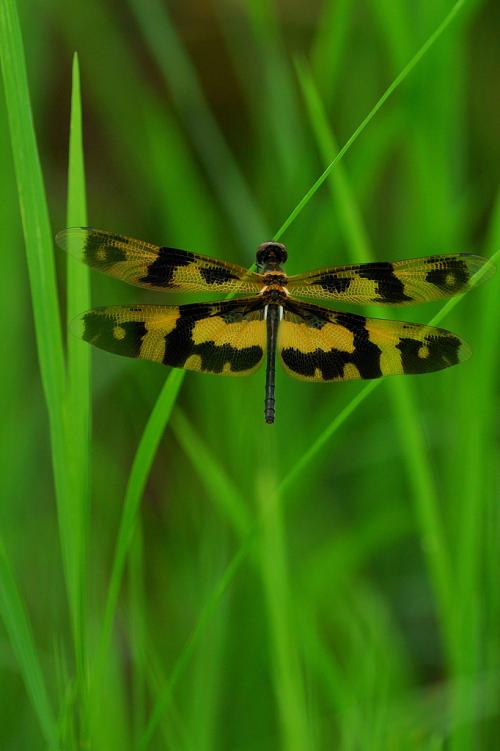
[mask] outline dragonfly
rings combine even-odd
[[[479,278],[482,282],[494,272],[494,264],[480,256],[466,253],[437,255],[393,262],[375,262],[323,268],[288,277],[283,268],[287,258],[286,246],[273,240],[257,246],[256,271],[190,251],[157,245],[89,227],[63,229],[56,237],[57,244],[94,269],[138,287],[164,292],[225,293],[230,299],[177,305],[134,304],[98,307],[82,313],[75,322],[76,333],[86,342],[114,354],[157,362],[172,367],[227,376],[241,376],[253,373],[266,361],[264,416],[267,424],[275,421],[275,388],[276,354],[288,375],[309,382],[331,382],[377,378],[387,375],[428,373],[461,363],[472,354],[464,340],[447,330],[421,324],[374,318],[326,308],[298,298],[309,298],[338,303],[401,306],[447,298],[470,288]]]

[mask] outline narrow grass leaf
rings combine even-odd
[[[72,474],[73,489],[71,522],[73,526],[73,542],[71,553],[74,559],[72,566],[75,572],[75,645],[79,690],[79,707],[82,717],[81,728],[85,728],[86,659],[85,614],[85,567],[90,506],[90,437],[91,407],[90,384],[90,349],[87,344],[70,334],[67,341],[67,380],[66,417],[69,470]],[[82,114],[78,57],[75,53],[73,61],[68,176],[67,226],[87,226],[87,217],[84,162],[82,132]],[[68,254],[67,259],[67,317],[69,322],[78,314],[90,308],[90,293],[89,268]]]
[[[44,737],[50,749],[58,748],[57,730],[54,715],[50,704],[42,670],[27,614],[14,578],[3,541],[0,538],[0,613],[2,618],[13,649],[28,693],[39,722]]]
[[[318,24],[315,38],[313,44],[311,56],[312,63],[316,78],[319,82],[324,100],[329,106],[337,92],[337,85],[341,72],[341,62],[350,41],[349,35],[352,15],[355,4],[352,0],[328,0],[323,7],[322,16]]]
[[[42,381],[47,402],[53,421],[59,429],[61,422],[61,408],[64,389],[64,365],[60,321],[56,287],[52,237],[30,103],[22,38],[16,6],[13,0],[3,0],[0,4],[0,51],[14,160],[31,286]]]
[[[131,638],[132,664],[132,704],[133,720],[132,724],[134,741],[136,746],[138,740],[144,729],[146,706],[145,648],[146,640],[146,625],[145,621],[147,610],[144,583],[143,537],[140,519],[134,534],[129,557],[128,570],[129,592],[129,603]]]
[[[189,458],[202,483],[211,497],[215,506],[229,521],[239,537],[244,536],[251,526],[251,518],[241,493],[226,473],[181,409],[177,407],[171,419],[171,426],[174,434]]]
[[[447,28],[459,12],[466,0],[458,0],[442,22],[428,38],[399,74],[388,87],[368,114],[313,185],[304,196],[287,218],[274,236],[275,241],[279,239],[301,212],[328,177],[332,170],[348,151],[392,94],[406,78]]]
[[[226,212],[244,247],[250,242],[257,242],[268,235],[266,224],[240,172],[205,98],[194,68],[174,28],[165,5],[156,0],[149,0],[147,5],[137,0],[129,0],[129,4],[152,55],[172,92],[187,129]]]
[[[277,16],[277,9],[271,0],[251,0],[245,7],[257,46],[256,50],[257,58],[261,66],[259,99],[261,120],[274,166],[268,180],[276,177],[275,190],[279,192],[279,183],[285,180],[294,194],[300,183],[311,174],[307,159],[297,159],[298,154],[306,155],[302,119],[297,100],[296,89],[283,37],[282,28]]]
[[[342,164],[338,163],[335,170],[331,172],[329,182],[332,193],[332,203],[337,209],[340,223],[351,253],[353,263],[366,263],[372,260],[372,255],[367,232],[363,224],[360,209],[356,202],[351,188],[349,184]],[[300,86],[302,91],[311,125],[322,156],[325,161],[338,151],[338,147],[335,136],[329,124],[323,104],[307,63],[296,58],[295,65]]]
[[[72,551],[73,533],[71,498],[71,481],[68,468],[64,414],[65,382],[65,370],[53,251],[53,244],[41,167],[38,152],[31,108],[21,30],[14,0],[0,0],[0,53],[12,146],[27,258],[41,378],[49,416],[53,468],[54,473],[63,561],[73,632],[76,624],[78,586]]]
[[[173,369],[167,378],[149,418],[135,454],[127,486],[123,510],[113,560],[112,572],[107,595],[104,617],[97,657],[97,670],[99,675],[109,647],[113,622],[116,610],[122,577],[127,553],[131,543],[136,523],[138,510],[150,470],[159,444],[174,405],[184,377],[185,371]]]
[[[276,485],[274,468],[267,466],[261,467],[256,478],[256,494],[259,510],[261,534],[259,547],[262,581],[270,631],[270,652],[275,695],[280,717],[282,732],[282,740],[281,747],[287,751],[306,751],[311,748],[305,697],[297,644],[295,637],[297,629],[291,604],[294,600],[291,596],[285,536],[280,499]]]
[[[233,579],[247,556],[255,535],[251,532],[228,564],[216,587],[202,610],[196,624],[187,640],[185,645],[178,655],[172,668],[168,682],[157,696],[143,735],[138,746],[138,751],[146,751],[152,740],[155,731],[164,714],[167,710],[172,700],[174,690],[206,628],[217,608],[230,583]]]

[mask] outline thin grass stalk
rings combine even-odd
[[[252,521],[244,499],[239,490],[229,477],[182,410],[177,406],[170,423],[173,432],[198,475],[207,492],[212,498],[215,507],[228,519],[240,538],[245,536],[250,528]]]
[[[80,738],[84,745],[87,728],[87,689],[85,613],[86,593],[85,571],[90,505],[90,445],[91,413],[90,374],[90,349],[87,344],[74,336],[67,335],[67,389],[65,418],[66,422],[69,470],[72,474],[73,491],[72,498],[72,517],[75,530],[73,547],[71,553],[74,558],[73,566],[75,573],[75,645],[78,691],[77,705],[80,716]],[[87,216],[82,129],[82,115],[80,81],[78,58],[75,53],[73,60],[68,176],[67,226],[87,226]],[[90,290],[89,269],[69,254],[67,258],[67,313],[68,323],[78,314],[90,307]]]
[[[272,675],[280,719],[282,740],[280,747],[287,751],[307,751],[310,747],[311,732],[308,724],[305,696],[297,643],[295,639],[296,627],[291,606],[292,599],[290,590],[285,535],[282,512],[282,504],[277,490],[276,471],[270,460],[261,466],[256,478],[256,495],[259,511],[260,525],[259,554],[264,595],[269,622]],[[266,458],[274,457],[275,451],[271,449]]]
[[[127,485],[122,515],[114,553],[112,571],[106,599],[106,603],[96,662],[97,676],[101,674],[110,643],[114,617],[116,610],[126,557],[134,534],[140,502],[159,444],[184,378],[185,371],[173,369],[169,374],[151,413],[138,446],[133,462]]]
[[[59,747],[57,728],[44,677],[27,612],[15,580],[4,544],[0,537],[0,613],[13,650],[28,694],[39,722],[44,739],[50,749],[56,751]]]
[[[175,661],[167,683],[157,696],[144,732],[137,747],[137,751],[146,751],[163,716],[169,707],[172,700],[174,690],[206,628],[217,608],[219,603],[247,555],[255,537],[251,532],[231,560],[224,571],[217,585],[202,609],[200,616],[185,644]]]
[[[488,559],[489,548],[488,541],[489,526],[496,516],[491,507],[496,505],[493,468],[496,457],[494,450],[495,414],[491,406],[496,401],[495,380],[498,370],[499,348],[492,345],[497,339],[499,280],[498,275],[484,292],[485,297],[477,322],[478,343],[476,356],[478,360],[476,390],[477,398],[469,401],[467,412],[468,433],[464,436],[466,465],[461,511],[457,533],[456,562],[458,594],[453,611],[454,619],[454,662],[455,680],[452,687],[452,716],[460,719],[455,725],[451,740],[452,751],[464,751],[474,746],[482,736],[480,728],[483,712],[484,693],[481,689],[481,671],[494,668],[482,645],[489,643],[488,624],[489,609],[497,601],[496,593],[484,588],[490,571],[496,571],[496,563]],[[498,197],[494,210],[485,249],[500,248],[500,197]],[[470,717],[470,722],[459,722],[462,717]]]
[[[293,194],[310,172],[304,167],[306,160],[297,159],[297,154],[304,151],[304,129],[298,104],[295,84],[277,15],[276,3],[272,0],[251,0],[244,5],[244,14],[248,19],[256,45],[255,53],[262,66],[259,72],[259,90],[257,94],[263,134],[273,161],[272,174],[267,179],[274,177],[277,187],[285,180]]]
[[[196,71],[183,47],[171,21],[166,6],[157,0],[150,0],[146,5],[139,0],[129,0],[129,4],[147,45],[173,95],[180,114],[218,195],[220,201],[244,247],[254,238],[256,242],[269,235],[266,223],[212,114],[199,83]]]
[[[487,414],[483,427],[484,433],[483,442],[489,453],[483,453],[481,465],[471,467],[469,491],[471,502],[479,497],[484,497],[483,516],[483,530],[484,536],[479,543],[482,547],[484,566],[481,583],[483,594],[483,625],[482,640],[484,647],[482,658],[488,669],[492,671],[495,682],[500,673],[500,643],[497,637],[498,627],[500,620],[500,594],[498,586],[498,530],[500,526],[500,507],[498,503],[497,482],[498,452],[493,438],[496,427],[496,415],[491,406],[494,402],[494,393],[498,386],[498,374],[500,370],[500,353],[498,343],[497,321],[499,316],[500,294],[499,288],[500,279],[497,275],[496,284],[497,292],[490,290],[490,295],[484,308],[483,317],[484,325],[480,327],[484,346],[489,346],[489,357],[485,365],[489,374],[486,384],[485,410]],[[488,250],[500,247],[500,189],[496,198],[494,213],[486,246]],[[498,736],[498,723],[492,722],[483,727],[483,737],[485,747],[494,747]]]
[[[324,100],[328,107],[332,102],[337,91],[337,86],[341,73],[341,65],[343,57],[350,41],[350,33],[351,19],[355,4],[352,0],[330,0],[323,5],[322,14],[317,26],[317,32],[311,52],[311,59],[316,78],[320,83],[320,87]]]
[[[436,42],[461,10],[466,0],[457,0],[443,21],[427,39],[398,75],[387,88],[377,102],[331,162],[286,219],[274,236],[274,240],[280,239],[284,233],[301,212],[328,177],[335,166],[349,150],[353,144],[363,132],[380,109]]]
[[[145,649],[146,635],[146,626],[145,619],[147,608],[144,586],[144,566],[142,526],[139,519],[133,538],[128,562],[129,604],[131,631],[132,671],[132,730],[135,747],[145,727],[146,705],[147,694],[146,687]]]

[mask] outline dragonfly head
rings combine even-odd
[[[286,262],[288,256],[286,248],[283,244],[271,241],[259,245],[256,254],[256,261],[259,268],[266,272],[266,271],[279,270],[280,265]]]

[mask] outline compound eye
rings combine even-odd
[[[258,249],[256,255],[256,260],[258,264],[262,264],[264,261],[265,252],[264,249]]]

